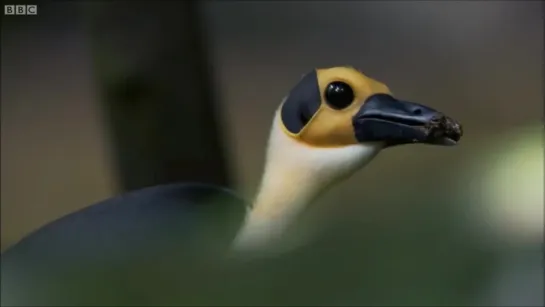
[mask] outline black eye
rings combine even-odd
[[[351,87],[347,84],[343,82],[339,81],[331,82],[327,87],[325,91],[325,98],[328,105],[335,109],[343,109],[347,107],[351,104],[354,99],[354,93]]]

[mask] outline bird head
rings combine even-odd
[[[385,147],[415,143],[439,145],[456,145],[462,134],[461,126],[456,121],[436,110],[424,105],[394,98],[388,87],[382,83],[366,76],[362,72],[350,67],[335,67],[324,69],[317,69],[305,75],[292,90],[281,106],[280,114],[282,126],[285,134],[306,145],[321,148],[332,148],[358,144],[379,143]]]
[[[428,106],[395,98],[386,85],[365,75],[360,71],[351,67],[332,67],[334,68],[316,69],[305,75],[291,90],[278,109],[269,145],[269,156],[276,167],[281,164],[288,165],[295,170],[316,176],[309,184],[319,187],[337,182],[372,160],[378,152],[386,148],[407,144],[456,145],[462,135],[462,127],[457,121]]]

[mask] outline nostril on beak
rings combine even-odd
[[[415,115],[421,115],[422,113],[422,109],[418,108],[414,109],[412,113]]]

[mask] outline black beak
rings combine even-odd
[[[460,124],[454,120],[433,109],[426,106],[410,102],[398,100],[387,94],[377,94],[368,98],[353,119],[353,123],[356,137],[359,142],[381,141],[390,146],[413,143],[418,143],[438,145],[455,145],[460,139],[463,134],[462,128]]]

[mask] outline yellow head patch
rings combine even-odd
[[[361,72],[351,67],[336,67],[324,69],[317,69],[304,76],[297,85],[293,88],[281,107],[281,120],[285,133],[306,144],[318,147],[338,147],[357,143],[352,122],[354,116],[369,97],[375,94],[391,94],[387,86],[380,82],[366,76]]]

